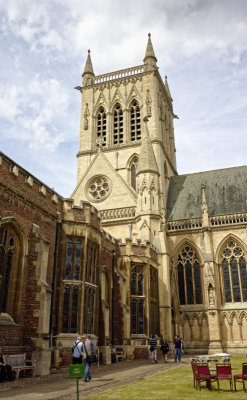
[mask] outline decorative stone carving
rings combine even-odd
[[[86,105],[84,115],[84,130],[87,130],[88,128],[88,118],[90,114],[88,106],[88,103],[86,103]]]
[[[146,104],[146,113],[147,111],[146,115],[148,118],[152,116],[152,114],[151,105],[152,101],[149,90],[148,88],[145,102]]]
[[[215,296],[214,291],[212,287],[210,287],[209,292],[209,296],[208,294],[209,300],[209,304],[210,306],[215,305]]]
[[[105,200],[110,194],[112,187],[111,181],[106,176],[102,175],[98,175],[91,178],[86,185],[85,189],[85,193],[88,199],[92,202],[99,202]]]

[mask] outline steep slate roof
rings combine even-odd
[[[167,206],[167,221],[196,218],[201,218],[201,186],[205,185],[205,190],[209,216],[213,216],[220,215],[247,212],[246,186],[247,176],[247,166],[236,167],[224,169],[208,171],[185,175],[175,176],[170,178]]]

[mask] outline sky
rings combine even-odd
[[[88,49],[90,49],[95,76],[101,74],[142,64],[150,31],[151,37],[161,76],[167,75],[175,112],[180,118],[174,120],[177,168],[179,174],[246,165],[247,143],[247,0],[107,0],[103,2],[98,0],[0,0],[0,150],[44,183],[66,198],[70,196],[76,184],[77,154],[78,153],[81,94],[73,88],[82,84],[81,75],[85,65]]]

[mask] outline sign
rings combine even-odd
[[[85,364],[71,364],[73,365],[69,365],[69,378],[79,378],[84,376],[85,372]]]

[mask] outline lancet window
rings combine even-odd
[[[133,266],[131,272],[130,286],[131,298],[131,334],[143,334],[145,329],[144,324],[144,305],[145,301],[144,290],[144,283],[143,266]]]
[[[202,289],[202,266],[200,265],[199,258],[197,254],[193,248],[189,246],[185,246],[180,253],[178,257],[177,264],[177,273],[179,293],[180,303],[181,305],[194,304],[203,304]]]
[[[105,146],[106,144],[106,115],[105,111],[103,107],[101,107],[98,112],[97,119],[97,139],[101,139],[102,141],[102,146]],[[99,143],[97,143],[97,146],[99,146]]]
[[[113,142],[114,144],[118,144],[123,143],[123,113],[121,108],[119,104],[118,103],[115,107],[114,112],[114,135]]]
[[[64,276],[63,307],[62,328],[62,332],[69,333],[77,333],[79,299],[81,284],[81,278],[82,270],[81,272],[82,258],[82,245],[80,240],[69,239],[66,243],[65,266],[64,272]]]
[[[140,108],[138,102],[135,100],[134,100],[131,105],[130,115],[131,129],[131,141],[140,140],[141,138],[141,125],[140,112]]]
[[[229,240],[224,247],[220,257],[220,269],[221,281],[223,289],[223,301],[227,303],[236,302],[247,302],[247,275],[246,254],[242,247],[234,240]]]

